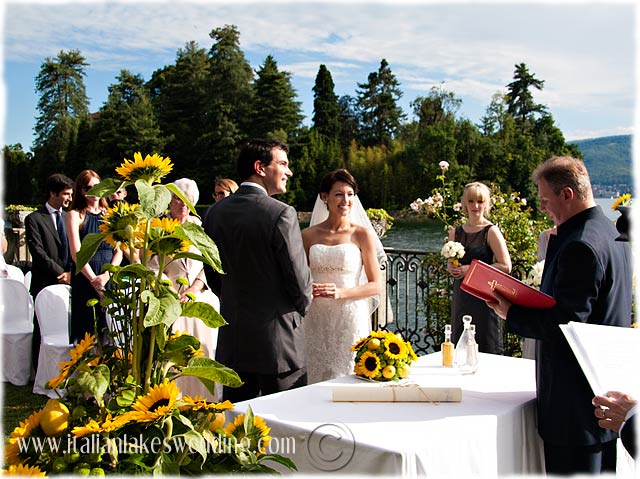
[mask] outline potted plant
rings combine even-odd
[[[38,208],[22,205],[18,205],[10,204],[5,209],[5,219],[11,222],[14,227],[24,227],[24,221],[26,217],[32,212]]]

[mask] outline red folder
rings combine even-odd
[[[495,291],[499,293],[512,303],[528,308],[545,309],[550,308],[557,303],[554,298],[491,266],[479,260],[473,259],[461,285],[462,290],[479,298],[486,301],[494,301],[495,297],[493,293]]]

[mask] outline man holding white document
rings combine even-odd
[[[536,339],[536,368],[538,431],[544,442],[546,473],[562,475],[588,473],[615,472],[617,433],[600,427],[591,402],[594,394],[559,326],[570,321],[611,326],[629,327],[631,323],[632,281],[632,258],[628,243],[614,241],[619,233],[594,200],[588,173],[582,161],[569,157],[552,157],[537,167],[532,177],[538,187],[541,209],[549,215],[557,226],[557,234],[549,240],[540,290],[556,299],[556,305],[548,309],[534,309],[513,305],[501,296],[488,304],[506,322],[507,330],[523,336]],[[602,343],[600,348],[616,348],[615,344]]]

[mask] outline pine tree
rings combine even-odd
[[[538,113],[542,114],[546,112],[546,106],[534,102],[531,87],[541,91],[544,86],[544,80],[537,79],[533,74],[529,72],[525,63],[515,64],[514,81],[507,85],[508,92],[506,98],[508,112],[514,116],[517,125],[523,133],[529,130],[533,122],[534,114]]]
[[[358,84],[358,104],[360,111],[363,142],[367,145],[389,145],[396,135],[405,116],[397,103],[403,94],[399,87],[399,83],[391,70],[387,61],[382,59],[378,71],[370,73],[366,83]]]
[[[288,137],[294,134],[296,130],[300,128],[300,124],[303,118],[301,111],[300,102],[295,100],[296,96],[295,90],[291,84],[290,72],[279,71],[276,61],[272,56],[268,55],[261,67],[256,73],[257,77],[254,84],[255,98],[252,131],[254,137],[265,137],[280,135],[280,139],[287,139],[281,137],[283,133]]]
[[[314,95],[314,100],[313,129],[330,140],[338,138],[340,131],[340,106],[338,102],[338,98],[334,91],[334,83],[330,72],[323,63],[321,64],[318,71],[313,89]]]

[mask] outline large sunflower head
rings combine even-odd
[[[626,206],[630,204],[631,196],[632,195],[628,193],[620,196],[615,200],[611,207],[612,210],[615,211],[621,206]]]
[[[396,360],[397,359],[405,359],[408,353],[406,344],[404,340],[394,335],[391,335],[386,338],[385,343],[384,355],[388,358]]]
[[[366,377],[372,379],[380,375],[380,361],[377,355],[367,350],[360,358],[356,364],[354,370],[357,375]]]
[[[116,168],[116,172],[126,180],[134,182],[140,179],[144,180],[150,183],[158,182],[171,171],[173,166],[169,158],[164,158],[156,154],[148,155],[143,159],[141,153],[134,153],[134,162],[125,158],[121,166]]]
[[[140,422],[151,422],[171,414],[175,408],[180,391],[175,382],[165,380],[164,382],[153,387],[147,395],[139,397],[132,407],[131,415],[128,419]]]
[[[106,234],[105,241],[114,247],[119,247],[123,250],[128,250],[130,246],[137,248],[141,247],[139,237],[134,234],[139,227],[139,218],[137,213],[140,209],[139,204],[129,204],[125,202],[119,202],[109,209],[102,219],[102,224],[98,227],[102,233]]]
[[[162,218],[153,218],[150,223],[149,228],[148,245],[150,254],[163,254],[168,256],[187,251],[191,245],[189,242],[175,235],[176,229],[180,224],[179,220],[164,217]],[[144,240],[144,233],[136,231],[135,235],[141,235]]]
[[[248,443],[249,449],[257,452],[258,455],[265,454],[268,445],[271,439],[269,435],[270,429],[263,418],[257,416],[253,416],[253,425],[249,425],[248,430],[245,430],[245,414],[239,414],[232,423],[228,423],[225,427],[225,433],[234,436],[240,443]]]
[[[20,442],[31,436],[33,432],[39,426],[43,410],[42,409],[31,414],[26,420],[21,422],[12,432],[8,441],[5,447],[5,462],[9,465],[16,465],[21,464],[23,457],[23,453],[26,459],[30,452],[29,450],[25,451],[22,450]]]

